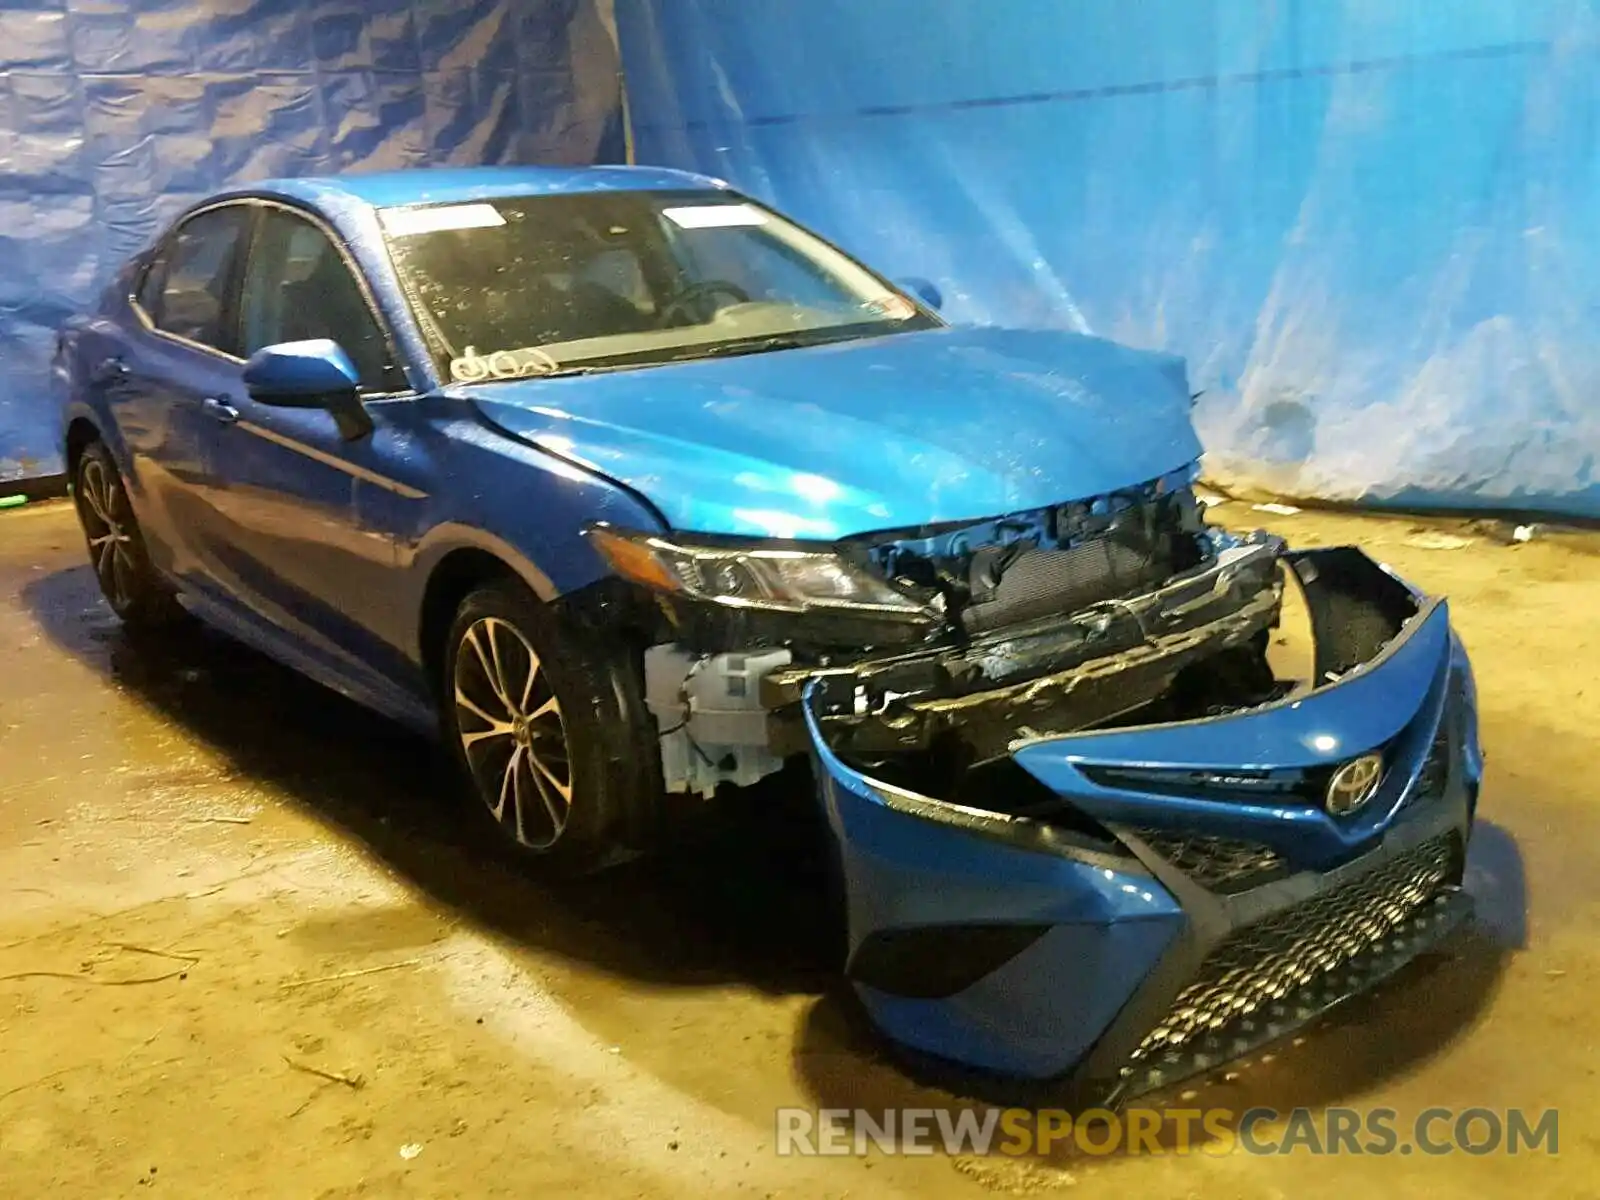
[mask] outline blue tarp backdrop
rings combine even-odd
[[[224,183],[276,175],[442,163],[621,160],[622,152],[618,68],[608,0],[0,0],[0,366],[0,481],[48,474],[61,469],[45,387],[55,330],[67,314],[90,301],[113,265],[141,246],[178,209]]]
[[[1311,496],[1600,513],[1600,0],[715,0],[616,0],[638,160],[702,169],[783,205],[889,271],[936,277],[957,320],[1066,325],[1184,354],[1204,395],[1197,410],[1215,475]],[[621,153],[611,0],[0,0],[0,481],[59,469],[43,379],[56,325],[179,206],[224,182],[276,174],[442,162],[615,160]]]
[[[955,319],[1068,325],[1189,357],[1213,474],[1312,496],[1471,506],[1524,507],[1600,515],[1600,8],[1590,0],[858,0],[616,0],[637,159],[701,169],[778,203],[891,272],[934,276]]]

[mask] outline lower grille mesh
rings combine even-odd
[[[1149,1033],[1131,1057],[1135,1060],[1179,1046],[1272,1004],[1312,980],[1334,970],[1394,931],[1420,906],[1436,895],[1455,871],[1458,852],[1455,834],[1444,834],[1421,844],[1377,869],[1231,934],[1205,959],[1194,981],[1181,992],[1167,1016]]]
[[[1271,848],[1256,842],[1148,828],[1135,828],[1133,833],[1179,870],[1210,890],[1226,894],[1236,893],[1281,877],[1287,870],[1285,859]]]

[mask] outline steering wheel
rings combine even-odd
[[[751,299],[747,292],[734,283],[723,280],[706,280],[685,286],[666,302],[660,310],[659,319],[662,326],[671,326],[676,318],[693,304],[715,295],[729,296],[737,303],[748,303]]]

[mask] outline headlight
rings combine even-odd
[[[925,621],[931,614],[927,606],[832,552],[763,546],[759,544],[737,545],[695,544],[595,525],[588,532],[597,549],[621,576],[661,591],[684,593],[722,604],[794,611],[822,608],[868,611],[885,616]]]

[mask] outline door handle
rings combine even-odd
[[[202,409],[207,415],[224,424],[232,424],[239,419],[239,410],[227,401],[217,397],[206,397],[201,404]]]
[[[99,386],[107,386],[122,382],[128,378],[130,371],[125,361],[119,357],[113,356],[102,360],[91,372],[91,382]]]

